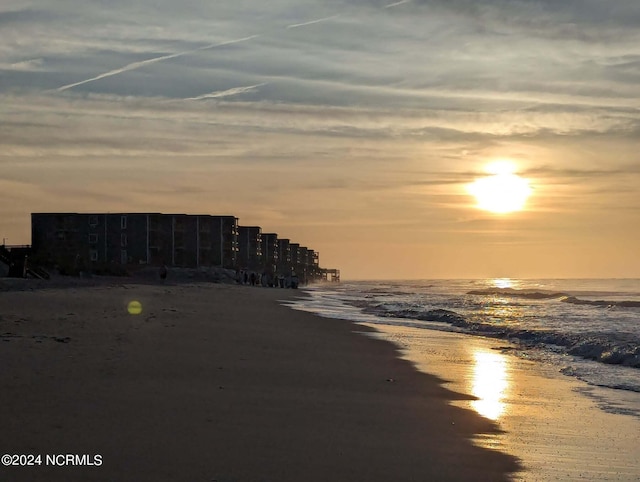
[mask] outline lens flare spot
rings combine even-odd
[[[127,308],[128,313],[132,315],[137,315],[142,313],[142,305],[139,301],[133,300],[128,303]]]

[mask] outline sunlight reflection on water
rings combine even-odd
[[[493,286],[499,288],[514,288],[513,283],[511,279],[507,278],[497,278],[492,280]]]
[[[503,413],[505,409],[505,403],[503,402],[508,385],[507,370],[507,357],[501,354],[484,351],[475,351],[473,354],[474,361],[473,372],[473,376],[471,380],[471,393],[479,399],[471,402],[472,407],[480,414],[492,420],[497,420]]]

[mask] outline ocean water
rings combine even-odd
[[[511,345],[504,349],[512,354],[556,367],[564,375],[577,378],[591,385],[640,393],[640,279],[595,279],[591,280],[551,279],[485,279],[481,280],[371,281],[313,285],[306,290],[310,297],[294,303],[294,308],[310,311],[323,316],[377,324],[400,325],[420,329],[450,331],[505,340]]]
[[[501,430],[497,433],[477,434],[473,441],[483,447],[504,451],[517,457],[522,463],[522,470],[512,475],[514,481],[598,480],[607,481],[640,480],[640,284],[640,280],[549,280],[484,279],[479,280],[372,281],[317,284],[304,289],[308,295],[288,304],[295,309],[312,312],[325,317],[345,319],[379,327],[378,333],[368,335],[395,343],[416,368],[437,376],[453,391],[470,395],[473,399],[450,402],[495,421]]]

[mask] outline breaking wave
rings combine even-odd
[[[460,328],[464,331],[490,337],[504,339],[528,347],[558,347],[567,354],[612,365],[618,365],[636,368],[640,368],[640,339],[631,334],[617,333],[561,333],[553,331],[523,329],[473,321],[454,311],[443,309],[424,310],[408,308],[393,309],[388,305],[381,304],[364,309],[365,311],[379,316],[445,323]]]
[[[472,290],[467,292],[467,294],[474,295],[488,295],[519,298],[533,300],[546,300],[557,299],[562,302],[578,305],[584,305],[606,307],[640,308],[640,301],[632,300],[588,300],[579,298],[569,293],[522,290],[518,290],[511,288],[492,288],[488,289]]]

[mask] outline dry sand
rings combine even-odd
[[[463,397],[443,387],[438,378],[418,372],[409,362],[402,360],[393,344],[356,333],[366,328],[345,321],[323,319],[279,305],[277,300],[301,294],[296,291],[212,284],[174,285],[117,284],[110,286],[87,286],[0,292],[0,405],[3,410],[0,453],[42,455],[42,465],[0,467],[0,480],[15,481],[436,481],[500,481],[519,468],[515,457],[477,446],[470,440],[496,430],[496,425],[471,411],[449,403]],[[58,466],[45,464],[47,454],[101,455],[101,466]],[[128,314],[126,305],[134,299],[142,304],[142,314]]]

